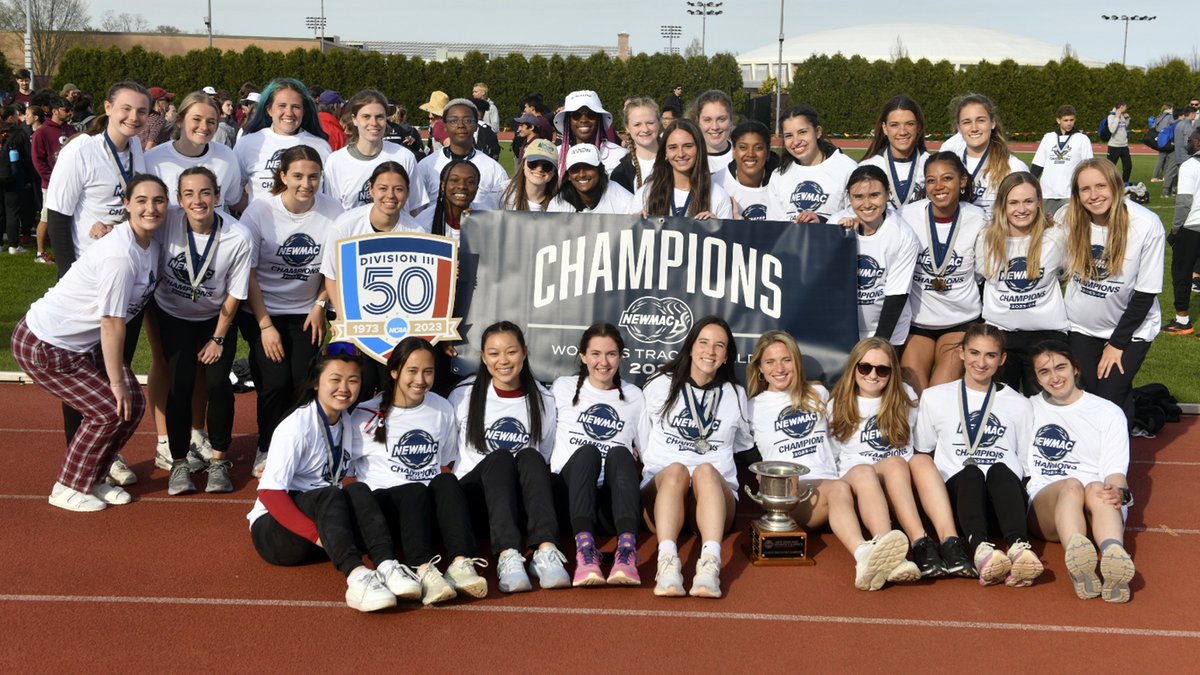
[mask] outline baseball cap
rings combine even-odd
[[[210,96],[216,96],[218,92],[214,87],[210,86],[206,86],[202,88],[202,92]]]
[[[241,101],[241,103],[259,103],[262,95],[258,92],[249,92]]]
[[[173,100],[175,93],[167,91],[159,87],[151,87],[149,91],[152,102],[162,99]]]
[[[512,119],[517,125],[524,124],[534,127],[538,127],[539,126],[538,122],[539,118],[538,116],[530,113],[524,113],[518,117]]]
[[[566,159],[566,170],[569,171],[574,165],[583,164],[598,167],[602,165],[598,150],[595,146],[588,144],[577,144],[569,148]]]
[[[522,161],[526,163],[540,160],[550,162],[557,170],[558,164],[558,149],[553,143],[548,140],[539,138],[528,144],[525,148]]]
[[[318,99],[320,103],[328,105],[339,105],[345,102],[338,92],[333,90],[326,90],[320,94],[319,99]]]

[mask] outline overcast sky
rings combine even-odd
[[[684,34],[677,47],[701,36],[701,17],[688,15],[686,0],[615,0],[537,3],[547,9],[539,13],[520,3],[468,0],[447,3],[386,0],[328,0],[325,4],[328,35],[339,35],[345,40],[406,40],[549,43],[615,45],[617,32],[629,32],[634,52],[656,52],[667,47],[659,28],[664,24],[680,25]],[[971,25],[1022,34],[1060,46],[1069,43],[1083,57],[1105,62],[1120,61],[1124,23],[1101,20],[1100,14],[1147,10],[1130,0],[1083,3],[1047,2],[1043,0],[1011,0],[993,5],[999,11],[985,12],[983,3],[955,1],[898,2],[894,0],[859,0],[851,4],[841,0],[785,0],[785,38],[862,23],[917,22],[926,17],[931,23]],[[320,15],[321,0],[211,0],[215,30],[230,35],[308,36],[304,17]],[[778,41],[780,0],[726,0],[720,9],[724,14],[707,18],[707,51],[746,52]],[[1190,15],[1184,4],[1158,4],[1178,16],[1130,24],[1128,64],[1141,66],[1167,53],[1188,56],[1199,43],[1194,21],[1180,20]],[[157,0],[150,4],[113,0],[91,0],[90,9],[95,25],[106,10],[141,13],[151,25],[172,24],[187,32],[204,33],[205,0]],[[893,8],[908,5],[914,10],[900,15]]]

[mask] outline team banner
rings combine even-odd
[[[339,240],[336,245],[338,316],[334,328],[339,339],[351,340],[375,360],[385,364],[388,355],[399,342],[409,335],[421,336],[434,343],[444,340],[457,341],[459,319],[453,318],[458,264],[458,242],[451,238],[419,233],[366,234]]]
[[[482,331],[497,320],[510,320],[525,329],[533,372],[543,381],[578,371],[578,344],[582,331],[598,320],[619,325],[626,342],[623,378],[640,384],[677,351],[694,321],[713,313],[730,323],[737,344],[739,372],[743,372],[757,338],[768,329],[784,329],[796,337],[805,356],[806,375],[811,379],[840,373],[858,336],[856,303],[857,254],[855,237],[836,225],[758,221],[710,220],[583,214],[556,214],[494,211],[473,213],[463,222],[459,301],[455,313],[463,318],[466,344],[458,345],[454,370],[463,375],[477,368]]]

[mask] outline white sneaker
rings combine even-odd
[[[539,586],[544,589],[567,588],[571,586],[571,578],[565,568],[566,556],[556,547],[550,547],[536,550],[532,557],[532,569],[539,582]]]
[[[189,452],[187,457],[190,469],[193,473],[201,471],[207,468],[213,457],[213,449],[207,434],[204,430],[196,429],[191,430],[191,438]]]
[[[173,464],[173,458],[170,452],[169,442],[165,439],[157,442],[155,449],[155,466],[166,471],[171,471]]]
[[[421,589],[421,600],[423,605],[429,605],[453,599],[458,595],[437,568],[436,564],[441,560],[440,556],[436,556],[428,562],[419,566],[417,573]]]
[[[122,455],[118,454],[113,461],[109,468],[108,477],[109,481],[114,485],[119,486],[131,485],[137,483],[137,475],[129,468]]]
[[[695,597],[712,598],[720,598],[722,594],[720,587],[719,573],[720,569],[720,559],[716,556],[709,554],[702,554],[697,563],[690,595]]]
[[[478,575],[475,569],[476,566],[486,567],[488,563],[484,558],[462,558],[451,563],[447,570],[445,577],[451,586],[457,591],[462,592],[474,598],[485,598],[488,592],[487,580]]]
[[[384,583],[376,571],[361,566],[351,574],[347,579],[346,601],[348,606],[362,612],[371,612],[396,606],[396,597]]]
[[[654,591],[655,595],[666,597],[684,597],[686,593],[682,573],[682,564],[677,555],[666,555],[659,553],[657,564],[656,585]]]
[[[255,478],[261,478],[264,470],[267,457],[267,452],[260,449],[257,449],[254,461],[252,468],[252,476]]]
[[[119,486],[110,485],[105,482],[99,482],[91,491],[91,495],[110,505],[125,505],[131,503],[132,497],[129,493]]]
[[[107,504],[88,493],[83,493],[56,482],[49,497],[49,504],[69,511],[80,512],[93,512],[100,511],[106,508]]]
[[[856,568],[855,587],[860,590],[869,591],[879,590],[888,579],[888,575],[901,562],[905,560],[909,544],[907,537],[899,530],[893,530],[863,543],[855,550]]]
[[[531,591],[532,585],[525,569],[525,558],[515,549],[510,549],[503,550],[498,557],[497,567],[498,585],[501,591],[507,593]]]
[[[387,588],[391,592],[398,598],[409,600],[420,600],[422,595],[422,588],[420,580],[410,568],[393,559],[385,561],[378,566],[376,572]]]

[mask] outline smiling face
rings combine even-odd
[[[588,382],[600,390],[612,389],[614,385],[614,379],[619,370],[621,355],[618,344],[614,339],[604,336],[597,336],[590,339],[586,349],[580,357],[588,372]]]
[[[218,117],[216,109],[207,104],[199,103],[189,106],[182,116],[182,135],[191,143],[197,146],[205,146],[212,138],[218,128]]]
[[[1076,184],[1079,198],[1084,208],[1093,218],[1107,221],[1108,214],[1114,200],[1114,192],[1105,175],[1099,170],[1092,168],[1088,168],[1079,172],[1076,178]]]
[[[291,89],[281,88],[276,90],[266,112],[272,122],[271,129],[276,133],[282,135],[294,135],[300,128],[304,114],[304,108],[301,93]]]
[[[358,133],[359,138],[372,143],[380,142],[386,130],[386,111],[385,106],[379,103],[368,103],[360,108],[352,118],[352,122]]]
[[[727,149],[731,127],[731,115],[729,109],[719,102],[710,102],[703,105],[700,109],[697,121],[709,152],[719,153]]]
[[[406,408],[414,407],[421,404],[424,398],[434,383],[435,371],[434,356],[426,349],[417,349],[411,352],[399,369],[390,371],[395,383],[393,398],[394,405]]]
[[[1009,236],[1022,236],[1028,233],[1039,213],[1040,201],[1035,187],[1029,183],[1023,183],[1010,190],[1004,202],[1005,217],[1009,225]]]
[[[748,177],[760,178],[765,170],[769,151],[765,139],[757,133],[743,133],[734,144],[733,155],[736,164],[739,177],[744,175]]]
[[[706,384],[714,378],[721,367],[726,363],[730,338],[725,329],[716,323],[707,325],[701,329],[690,351],[691,361],[691,376],[693,381],[700,385]]]
[[[514,390],[520,388],[520,376],[527,354],[526,350],[521,346],[515,333],[501,331],[490,334],[485,342],[481,358],[485,367],[493,379],[494,386],[502,390]]]
[[[669,134],[665,142],[665,158],[675,172],[688,176],[695,165],[698,151],[697,145],[692,135],[684,129],[679,128]]]
[[[995,123],[985,106],[978,103],[973,103],[963,106],[958,115],[958,130],[962,135],[969,151],[973,154],[983,153],[990,141],[992,131],[995,127]]]
[[[129,215],[129,219],[132,226],[145,232],[152,232],[158,228],[165,219],[169,202],[166,192],[160,184],[151,180],[147,180],[138,183],[124,201],[124,205]]]
[[[860,181],[849,187],[850,204],[858,218],[866,225],[873,227],[879,224],[885,216],[888,202],[888,190],[879,180],[869,179]]]
[[[459,104],[445,110],[445,122],[446,130],[450,144],[457,147],[472,147],[474,143],[474,134],[478,123],[476,111],[471,107]]]
[[[947,214],[957,208],[961,192],[965,187],[967,178],[959,173],[954,165],[946,161],[936,161],[927,163],[925,168],[926,178],[926,191],[929,198],[937,210]]]
[[[793,357],[787,346],[782,342],[777,341],[768,346],[763,352],[759,369],[768,387],[768,391],[775,392],[785,392],[789,391],[796,376],[796,365]]]
[[[599,121],[599,115],[586,107],[567,113],[570,131],[575,143],[593,142]]]
[[[1076,386],[1077,372],[1065,355],[1052,352],[1047,352],[1033,357],[1033,365],[1039,385],[1055,400],[1061,402],[1066,402],[1072,399],[1077,391]]]
[[[985,387],[991,382],[999,367],[1003,365],[1006,359],[1006,355],[995,339],[985,335],[975,337],[963,345],[961,352],[967,378],[979,387]]]
[[[814,127],[805,116],[795,116],[784,120],[782,124],[783,135],[782,140],[785,148],[800,164],[805,166],[812,165],[820,154],[818,141],[822,133],[821,127]]]
[[[523,167],[524,174],[527,184],[540,187],[548,185],[554,180],[556,173],[554,166],[551,162],[545,160],[535,159],[535,160],[524,162]]]
[[[137,135],[143,127],[149,113],[149,98],[134,89],[122,89],[117,91],[112,101],[105,101],[104,108],[109,120],[107,128],[110,137],[127,139]]]
[[[357,363],[338,359],[330,359],[325,362],[315,389],[317,400],[332,423],[357,400],[361,385],[361,368]]]
[[[658,116],[652,108],[646,107],[632,107],[626,114],[626,123],[627,131],[637,147],[653,152],[658,146],[658,137],[661,132],[661,126]]]
[[[903,157],[909,157],[916,143],[919,133],[916,115],[912,111],[897,109],[888,113],[883,126],[883,131],[894,154]]]
[[[179,204],[186,214],[190,222],[198,224],[207,224],[211,220],[217,197],[217,190],[207,176],[201,175],[187,175],[180,180],[178,198]]]
[[[404,206],[408,197],[409,188],[408,183],[404,176],[394,172],[386,172],[376,176],[371,186],[370,193],[374,205],[381,213],[390,218],[399,213]]]
[[[447,176],[445,188],[445,198],[448,203],[461,210],[467,209],[474,200],[477,194],[479,186],[479,176],[472,166],[465,164],[459,164],[452,168]]]
[[[588,193],[598,185],[599,179],[599,168],[588,164],[574,164],[567,172],[568,179],[575,189],[581,193]]]
[[[888,375],[882,375],[879,371],[879,366],[890,369],[891,365],[887,353],[880,349],[871,349],[865,353],[856,366],[854,373],[855,380],[858,390],[858,395],[867,398],[877,398],[881,396],[892,374],[889,370]],[[868,374],[861,373],[858,366],[873,365]]]
[[[308,204],[314,201],[316,192],[320,184],[321,176],[321,166],[313,161],[304,159],[291,162],[283,173],[283,183],[288,194],[299,203]]]

